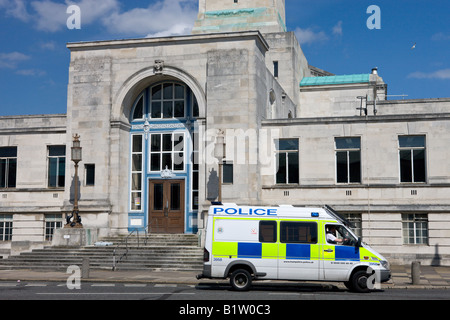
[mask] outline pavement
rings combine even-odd
[[[141,271],[115,271],[91,269],[88,276],[81,279],[81,282],[125,283],[144,283],[167,284],[184,284],[195,285],[201,283],[227,283],[227,280],[195,279],[198,272],[176,271]],[[382,284],[381,289],[395,288],[402,289],[450,289],[450,267],[445,267],[421,266],[421,273],[420,282],[417,286],[412,284],[411,275],[411,266],[401,266],[395,265],[391,267],[392,279],[388,282]],[[66,282],[74,274],[61,271],[37,271],[23,269],[25,270],[0,270],[0,281],[17,282]],[[335,286],[345,288],[342,283],[329,283]]]

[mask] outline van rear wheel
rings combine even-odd
[[[234,290],[239,291],[248,291],[250,288],[252,284],[252,278],[250,273],[246,270],[242,269],[238,269],[232,273],[230,279],[230,283]]]

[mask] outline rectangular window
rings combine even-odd
[[[166,169],[166,168],[172,171],[185,171],[185,154],[184,133],[170,133],[166,134],[151,134],[150,161],[150,165],[151,171],[161,171]]]
[[[10,241],[12,240],[13,226],[13,216],[11,215],[0,215],[0,241]]]
[[[63,219],[61,214],[46,214],[45,217],[45,240],[48,241],[52,241],[55,230],[58,229],[62,228],[63,223]]]
[[[298,243],[313,244],[317,243],[318,238],[317,235],[317,224],[313,222],[281,222],[280,227],[280,241],[283,243]]]
[[[156,119],[182,118],[185,117],[185,97],[186,95],[184,86],[179,84],[169,83],[164,83],[166,84],[157,85],[152,88],[151,97],[150,96],[151,102],[150,104],[151,108],[151,118]]]
[[[199,135],[198,133],[194,131],[191,136],[192,138],[193,144],[193,148],[191,156],[192,170],[192,209],[194,210],[198,210],[199,196],[199,140]]]
[[[299,144],[298,139],[280,139],[275,141],[276,145],[276,163],[277,167],[276,176],[276,184],[299,184]]]
[[[65,174],[66,152],[66,146],[48,146],[48,188],[59,188],[64,187],[65,183]]]
[[[426,141],[425,136],[399,136],[399,147],[400,169],[400,182],[418,183],[426,182]]]
[[[88,186],[94,186],[95,184],[95,164],[85,164],[85,185]]]
[[[428,245],[428,214],[402,214],[403,243],[403,244]]]
[[[0,188],[16,188],[17,166],[17,147],[0,147]]]
[[[141,198],[142,200],[142,189],[143,167],[143,135],[132,135],[131,172],[131,210],[138,211],[142,210]]]
[[[279,63],[278,61],[274,61],[273,63],[274,67],[274,76],[276,79],[279,75]]]
[[[259,240],[260,242],[271,243],[275,243],[277,240],[277,225],[276,221],[260,221],[259,226]]]
[[[359,137],[348,137],[344,138],[335,138],[336,154],[336,171],[337,183],[361,183],[361,143]]]
[[[223,168],[222,182],[225,184],[233,184],[233,176],[234,174],[233,163],[227,162],[225,163],[223,163],[222,170]]]

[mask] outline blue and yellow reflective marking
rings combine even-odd
[[[338,261],[360,261],[360,257],[359,248],[356,248],[352,246],[335,246],[335,260]]]
[[[212,255],[216,257],[237,258],[268,259],[303,260],[315,260],[336,261],[348,261],[361,262],[366,261],[376,262],[380,260],[370,251],[363,247],[357,248],[353,246],[348,246],[325,244],[320,244],[321,241],[324,242],[324,234],[319,233],[319,243],[315,244],[287,243],[273,242],[275,243],[247,242],[225,242],[213,241]],[[333,223],[333,221],[321,221],[318,227],[323,228],[326,223]],[[278,236],[280,231],[278,224],[277,231]]]
[[[311,258],[311,249],[309,244],[286,244],[286,259],[297,260],[310,260]]]
[[[378,258],[365,248],[356,248],[352,246],[323,245],[319,244],[265,243],[224,242],[214,242],[212,254],[217,257],[242,258],[265,259],[307,260],[316,260],[323,259],[329,261],[378,261]]]
[[[254,258],[261,259],[262,257],[262,243],[238,243],[238,250],[237,254],[238,258]]]

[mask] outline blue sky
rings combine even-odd
[[[450,0],[286,0],[288,30],[295,32],[310,64],[336,74],[369,73],[373,67],[378,67],[379,73],[388,84],[388,95],[407,95],[410,99],[450,97],[450,25],[447,20],[450,13]],[[0,115],[49,114],[66,112],[69,54],[66,43],[80,41],[103,40],[184,34],[189,34],[197,14],[198,0],[0,0]],[[70,4],[78,4],[81,9],[81,30],[68,30],[66,23],[70,15],[65,12]],[[367,29],[367,21],[371,15],[366,12],[369,5],[377,5],[381,11],[381,29]],[[415,49],[410,48],[416,43]]]

